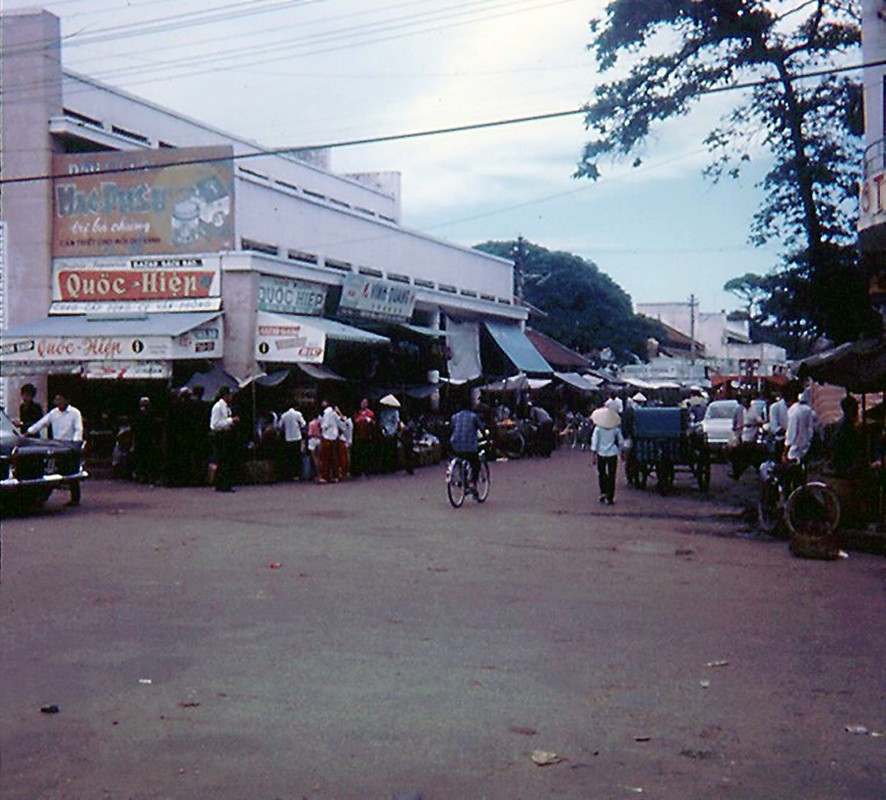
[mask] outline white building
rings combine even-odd
[[[688,302],[665,302],[661,303],[639,303],[636,307],[636,312],[659,321],[690,337],[694,332],[694,339],[704,346],[704,360],[710,372],[725,374],[746,374],[752,370],[754,374],[767,376],[781,373],[786,365],[787,355],[784,348],[770,344],[751,342],[748,320],[731,320],[726,312],[699,312]]]
[[[4,400],[13,401],[16,384],[28,379],[44,387],[60,376],[109,377],[180,382],[208,359],[238,377],[296,364],[332,367],[340,343],[366,346],[363,355],[349,354],[352,367],[375,363],[374,348],[390,343],[392,328],[435,345],[446,335],[444,368],[457,380],[492,371],[489,353],[529,372],[551,371],[521,333],[528,312],[513,299],[513,263],[403,228],[398,173],[335,174],[329,170],[329,152],[277,153],[64,69],[59,20],[47,11],[27,10],[2,14],[2,202],[0,310]],[[367,373],[352,376],[367,383],[379,376]]]

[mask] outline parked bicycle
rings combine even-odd
[[[468,496],[473,496],[479,504],[485,502],[488,497],[490,488],[490,472],[486,457],[486,441],[482,439],[478,452],[479,470],[471,481],[471,467],[470,462],[465,456],[453,456],[447,464],[446,477],[447,494],[449,501],[454,508],[460,508]]]
[[[787,464],[770,460],[763,463],[760,468],[762,481],[758,506],[758,521],[762,530],[773,535],[784,537],[826,537],[834,533],[839,524],[841,510],[839,500],[835,492],[824,482],[807,480],[805,467],[797,464]]]

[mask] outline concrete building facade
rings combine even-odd
[[[326,341],[350,341],[371,346],[388,341],[384,328],[393,324],[434,342],[446,336],[446,364],[459,381],[480,375],[480,336],[491,336],[509,357],[508,341],[522,337],[527,311],[514,299],[513,263],[402,227],[399,174],[390,172],[341,175],[330,171],[327,151],[276,152],[64,69],[59,19],[45,10],[4,12],[2,28],[2,223],[0,227],[0,327],[3,333],[3,399],[8,406],[18,384],[27,379],[46,387],[47,376],[63,373],[177,380],[199,361],[215,361],[237,378],[296,362],[328,366]],[[514,363],[514,369],[547,368],[541,357],[532,364]]]

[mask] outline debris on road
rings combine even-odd
[[[59,706],[55,704],[48,704],[50,705],[45,705],[40,708],[40,712],[44,714],[56,714],[60,712]]]
[[[531,755],[531,758],[534,763],[539,766],[549,766],[562,763],[564,759],[559,756],[555,753],[550,751],[534,750]]]
[[[728,666],[730,662],[727,660],[716,660],[712,661],[706,662],[706,666],[712,668],[723,667]]]
[[[516,726],[512,726],[510,729],[511,732],[516,734],[528,736],[532,736],[536,734],[537,730],[533,728],[528,727]]]
[[[272,562],[267,565],[271,569],[279,569],[283,566],[281,562]]]
[[[705,689],[710,688],[711,684],[711,680],[704,679],[699,682],[701,683],[700,684],[701,688]]]
[[[683,557],[687,557],[695,555],[696,551],[692,548],[685,547],[687,548],[676,548],[674,555],[676,556]]]
[[[150,678],[139,678],[137,683],[144,685],[151,685],[152,683],[152,679]]]
[[[863,725],[853,724],[851,725],[845,725],[844,730],[849,733],[859,735],[869,735],[869,729]]]
[[[645,735],[637,735],[639,736],[634,736],[633,739],[636,742],[648,742],[651,740],[651,736]]]

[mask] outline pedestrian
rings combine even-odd
[[[312,415],[307,427],[307,447],[310,460],[310,468],[311,475],[303,476],[306,480],[316,476],[317,480],[321,477],[320,464],[320,458],[322,442],[322,435],[320,417],[317,413]]]
[[[613,411],[620,416],[623,412],[624,408],[624,404],[621,398],[619,397],[617,392],[613,390],[609,393],[609,397],[605,402],[604,406]]]
[[[380,472],[387,473],[397,471],[397,455],[400,427],[400,416],[399,412],[400,404],[395,395],[389,394],[381,398],[379,403],[382,407],[379,413],[380,445],[379,459],[380,465]]]
[[[340,436],[339,416],[335,408],[325,399],[321,401],[320,429],[321,433],[319,483],[338,482],[338,440]]]
[[[785,461],[799,464],[804,461],[812,445],[815,433],[815,421],[813,412],[808,403],[806,391],[797,391],[795,402],[789,407],[785,440]]]
[[[539,405],[535,405],[528,402],[529,410],[529,417],[537,426],[537,443],[539,455],[548,458],[550,457],[554,446],[554,421],[550,414],[546,409]]]
[[[352,476],[367,475],[371,474],[375,461],[375,445],[377,437],[377,425],[374,413],[369,406],[368,398],[363,398],[358,409],[353,418],[353,433],[351,471]]]
[[[299,476],[301,469],[301,459],[304,446],[303,435],[307,424],[301,412],[297,409],[294,400],[280,417],[278,424],[282,435],[283,463],[282,476],[284,480],[294,480]]]
[[[17,423],[19,428],[25,431],[37,422],[45,415],[42,406],[36,402],[37,389],[32,383],[24,383],[20,389],[20,397],[19,416]]]
[[[139,402],[139,407],[130,425],[132,434],[132,461],[134,477],[137,482],[151,484],[155,483],[158,457],[158,424],[152,408],[150,398],[142,397]]]
[[[769,418],[768,425],[769,430],[776,439],[783,439],[787,429],[788,406],[783,396],[780,392],[776,393],[774,402],[770,405],[768,414]]]
[[[82,447],[84,429],[82,415],[78,409],[69,404],[67,397],[61,393],[57,393],[54,399],[55,407],[40,419],[27,428],[26,432],[28,436],[39,434],[44,428],[51,428],[51,437],[58,440],[78,443]],[[79,481],[73,481],[69,483],[70,497],[67,506],[78,506],[81,499],[81,491]]]
[[[611,408],[605,405],[592,413],[592,420],[595,426],[591,438],[592,463],[597,467],[600,494],[599,502],[613,505],[616,482],[617,467],[619,454],[624,447],[624,438],[622,433],[620,416]]]
[[[337,453],[338,459],[338,479],[343,480],[350,476],[351,462],[351,451],[353,442],[354,426],[353,420],[346,414],[342,413],[337,406],[336,411],[339,417],[339,430],[338,449]]]
[[[230,403],[232,394],[230,387],[224,386],[219,389],[216,401],[211,410],[209,427],[214,442],[216,463],[215,490],[221,492],[234,492],[233,488],[236,454],[236,426],[240,423],[240,418],[232,413]]]

